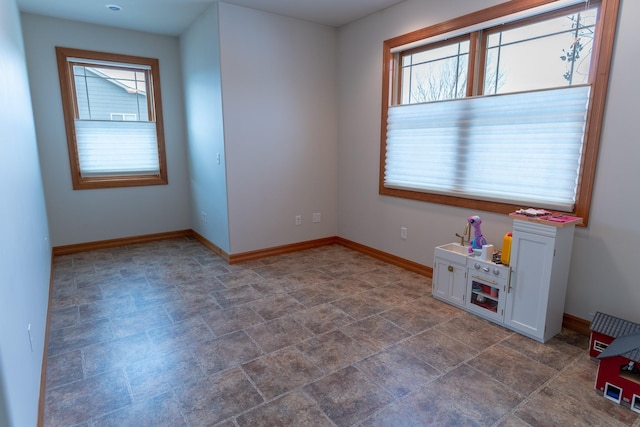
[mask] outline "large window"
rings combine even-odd
[[[167,179],[158,66],[157,59],[112,54],[57,47],[56,49],[72,176],[73,189],[82,189],[167,184]]]
[[[385,41],[384,59],[380,179],[380,194],[504,213],[523,207],[539,207],[573,213],[587,220],[591,195],[619,0],[588,1],[554,0],[513,0],[488,9]]]

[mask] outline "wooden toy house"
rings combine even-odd
[[[597,312],[591,325],[590,356],[599,362],[595,386],[597,391],[610,400],[629,407],[633,410],[640,413],[640,325]]]

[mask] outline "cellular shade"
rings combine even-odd
[[[546,90],[467,98],[436,102],[388,107],[388,117],[384,187],[404,189],[567,211],[572,211],[575,203],[590,87],[585,85]]]
[[[113,121],[99,121],[75,120],[75,127],[81,176],[88,177],[141,174],[139,175],[159,175],[159,164],[155,122]]]

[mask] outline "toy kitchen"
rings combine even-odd
[[[522,209],[508,215],[513,219],[513,230],[505,234],[500,252],[485,240],[481,230],[481,218],[476,215],[468,217],[465,233],[455,235],[461,240],[436,247],[434,256],[432,290],[434,298],[453,305],[540,342],[545,342],[561,331],[564,311],[565,298],[575,226],[582,222],[582,218],[535,209]]]

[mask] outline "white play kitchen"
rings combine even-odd
[[[449,243],[435,248],[433,271],[433,297],[456,306],[541,342],[545,342],[560,332],[562,326],[565,298],[575,225],[581,223],[581,218],[540,210],[528,209],[509,214],[513,221],[513,230],[503,243],[503,253],[494,252],[492,245],[487,245],[480,233],[480,220],[478,216],[469,217],[464,235],[455,234],[460,238],[460,242]],[[471,240],[469,224],[474,226],[475,236]]]

